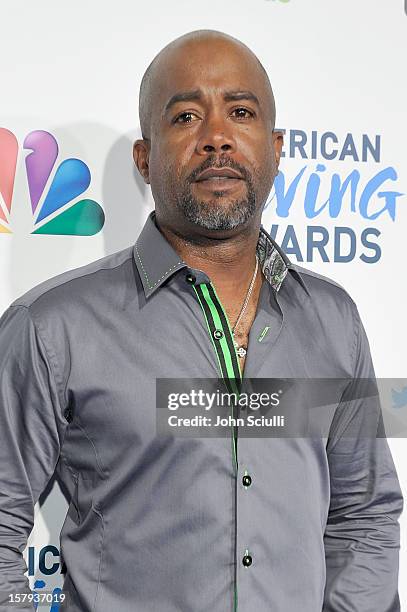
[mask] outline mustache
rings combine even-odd
[[[224,157],[217,161],[215,157],[209,157],[189,175],[188,180],[190,182],[194,182],[200,173],[209,168],[214,168],[219,169],[228,167],[233,169],[240,173],[244,180],[250,180],[250,175],[244,166],[240,165],[236,161],[229,157],[226,158]]]

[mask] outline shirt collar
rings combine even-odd
[[[142,230],[133,248],[133,256],[140,275],[146,297],[150,297],[166,280],[181,268],[188,268],[188,264],[182,260],[176,251],[157,227],[155,209],[149,213]],[[279,291],[289,270],[293,265],[261,224],[257,246],[257,252],[261,268],[266,279],[275,291]]]

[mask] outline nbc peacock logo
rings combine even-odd
[[[81,160],[74,158],[65,159],[56,165],[59,150],[57,141],[51,133],[40,129],[29,133],[24,140],[22,149],[30,151],[25,158],[25,168],[33,222],[33,234],[91,236],[99,232],[104,224],[105,216],[102,207],[95,201],[88,198],[77,200],[90,186],[91,176],[88,166]],[[13,233],[12,224],[12,208],[18,203],[13,201],[19,146],[16,136],[10,131],[0,127],[0,233],[6,234]]]

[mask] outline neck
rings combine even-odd
[[[236,235],[222,239],[206,237],[204,241],[200,236],[199,242],[190,237],[182,236],[175,232],[169,227],[157,223],[160,230],[179,255],[190,267],[202,270],[208,275],[215,287],[220,299],[232,303],[236,300],[238,304],[245,295],[255,269],[255,256],[260,227],[260,223]],[[255,288],[260,288],[262,280],[261,268],[259,264]]]

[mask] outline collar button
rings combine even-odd
[[[190,283],[191,284],[195,284],[196,280],[196,276],[190,273],[188,273],[185,278],[186,282]]]

